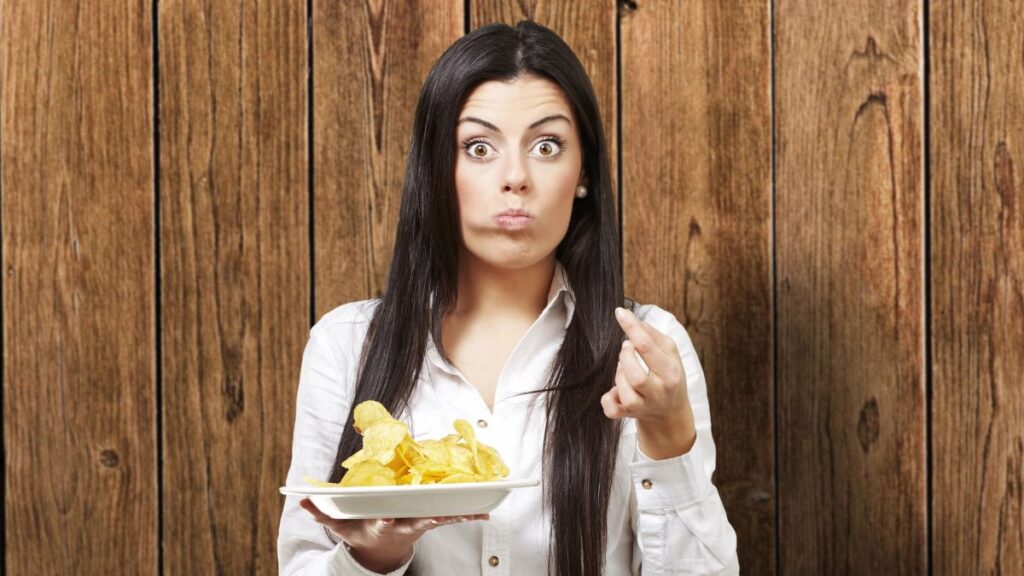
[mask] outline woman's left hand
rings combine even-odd
[[[607,418],[632,417],[636,419],[641,451],[649,457],[656,460],[680,455],[689,451],[696,439],[694,420],[687,392],[686,375],[674,340],[623,308],[616,308],[616,317],[627,337],[621,349],[613,387],[602,396],[601,403]],[[649,370],[644,369],[635,353],[640,355]]]

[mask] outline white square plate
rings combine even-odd
[[[385,486],[347,487],[317,487],[311,486],[281,487],[280,492],[285,495],[310,498],[314,505],[330,517],[339,519],[398,518],[470,515],[488,513],[500,505],[513,489],[536,486],[540,481],[536,479],[506,479],[490,482]]]

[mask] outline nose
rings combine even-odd
[[[522,192],[526,191],[529,179],[525,162],[520,158],[515,155],[510,155],[511,159],[507,168],[504,189],[505,192]]]

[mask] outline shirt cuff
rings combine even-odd
[[[639,510],[645,510],[670,507],[675,508],[699,502],[706,498],[712,486],[704,471],[703,461],[696,442],[688,453],[662,460],[653,460],[642,452],[637,441],[634,461],[629,464],[633,484]]]
[[[410,565],[415,555],[416,544],[413,545],[413,553],[407,562],[395,570],[387,573],[381,573],[372,571],[359,564],[352,556],[346,543],[343,541],[337,545],[334,566],[338,574],[348,575],[357,574],[361,576],[402,576]]]

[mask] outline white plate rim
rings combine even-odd
[[[280,494],[294,496],[347,496],[370,495],[406,495],[439,492],[455,492],[485,490],[508,489],[536,486],[540,483],[540,479],[505,479],[497,481],[438,484],[405,485],[393,486],[358,486],[346,487],[284,486],[279,488]]]

